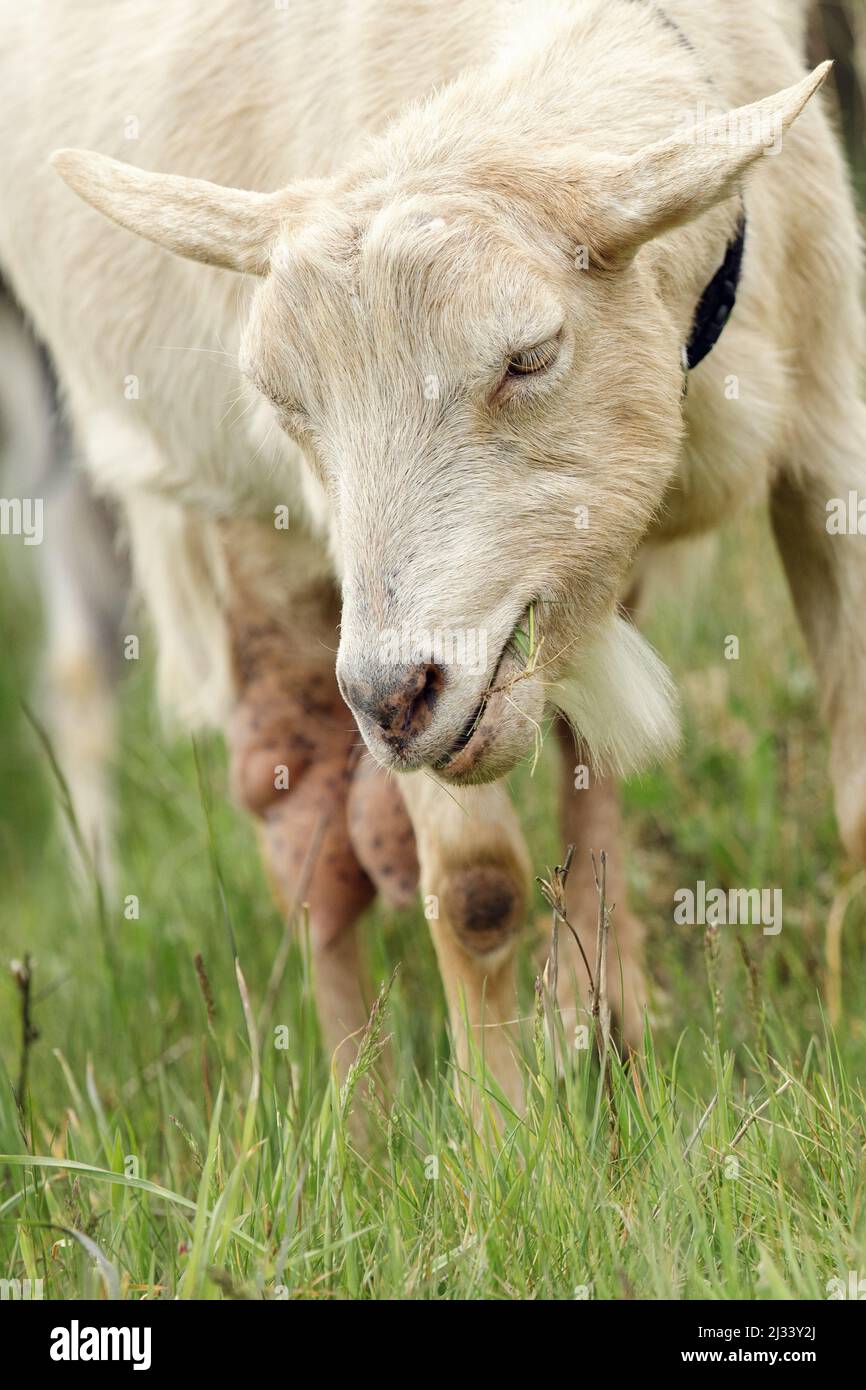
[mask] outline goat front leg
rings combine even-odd
[[[530,864],[520,828],[506,789],[501,783],[479,787],[443,787],[431,774],[417,773],[399,779],[415,833],[425,908],[443,982],[458,1067],[466,1076],[478,1080],[475,1058],[479,1053],[515,1111],[523,1107],[523,1090],[513,1031],[517,1013],[514,955],[526,914]],[[469,1107],[477,1114],[478,1094],[474,1091]]]

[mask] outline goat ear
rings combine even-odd
[[[268,194],[224,187],[203,180],[148,172],[94,152],[64,148],[52,154],[52,164],[72,190],[117,224],[179,255],[233,271],[263,274],[267,271],[270,249],[283,223],[303,204],[303,194],[289,190]]]
[[[687,123],[671,137],[613,161],[605,159],[587,181],[591,188],[588,211],[598,262],[611,267],[627,263],[643,243],[690,220],[733,195],[752,164],[767,153],[780,153],[781,139],[826,78],[833,64],[826,61],[799,83],[761,101],[700,122]]]

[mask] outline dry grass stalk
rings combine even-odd
[[[30,1053],[33,1043],[40,1037],[32,1019],[32,978],[33,974],[32,959],[29,953],[25,953],[23,960],[12,960],[10,968],[21,998],[21,1046],[18,1078],[15,1093],[18,1108],[23,1109],[27,1085]]]
[[[598,863],[593,851],[591,855],[598,899],[596,958],[597,979],[594,977],[578,934],[567,916],[566,885],[574,854],[574,845],[569,845],[563,866],[554,867],[550,880],[537,878],[542,892],[552,911],[552,929],[550,953],[542,976],[552,1046],[556,1048],[554,1022],[556,1006],[559,962],[558,957],[558,935],[560,923],[569,930],[577,946],[586,970],[590,989],[590,1010],[604,1089],[609,1100],[609,1113],[614,1151],[616,1147],[616,1122],[612,1079],[608,1062],[611,1043],[611,1013],[608,1000],[607,963],[611,911],[606,902],[606,852],[601,850]]]

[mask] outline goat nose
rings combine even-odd
[[[432,720],[434,706],[445,683],[444,669],[431,661],[397,668],[389,667],[386,674],[378,674],[369,679],[339,675],[338,679],[344,699],[354,712],[379,727],[387,742],[405,743],[424,731]]]

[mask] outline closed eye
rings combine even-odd
[[[505,379],[521,378],[537,375],[547,370],[558,357],[561,339],[561,332],[553,337],[539,344],[512,353],[508,359],[505,372]]]
[[[284,426],[288,421],[295,426],[304,419],[304,410],[296,400],[285,398],[252,369],[248,369],[245,374],[258,393],[262,395],[279,415]]]

